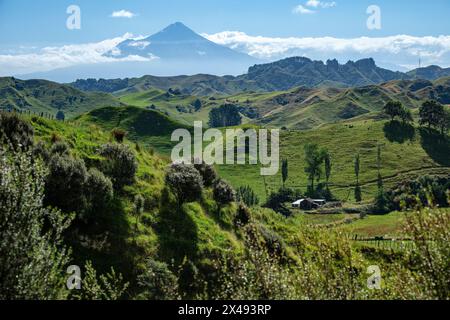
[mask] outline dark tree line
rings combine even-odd
[[[222,127],[235,126],[241,124],[242,118],[239,112],[238,107],[232,104],[226,104],[218,108],[212,109],[209,114],[209,127]]]
[[[428,100],[421,105],[419,109],[419,124],[422,126],[427,126],[429,129],[434,128],[438,130],[443,134],[447,132],[450,127],[450,111],[444,106],[436,101],[432,100]],[[404,123],[408,123],[413,121],[411,111],[406,108],[398,101],[390,101],[384,106],[383,110],[386,115],[390,116],[392,122],[398,117]]]

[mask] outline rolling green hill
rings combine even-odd
[[[281,157],[289,160],[289,179],[286,185],[304,191],[307,185],[307,179],[304,169],[304,156],[303,145],[313,142],[327,148],[332,155],[333,169],[331,180],[331,190],[339,199],[352,200],[355,180],[353,162],[355,156],[358,152],[361,157],[361,167],[360,180],[364,199],[369,200],[375,195],[377,178],[376,157],[378,143],[382,146],[382,174],[388,187],[392,186],[405,178],[413,178],[426,174],[450,174],[450,140],[413,126],[403,126],[399,123],[375,118],[350,119],[336,124],[326,124],[311,130],[281,130],[280,149]],[[174,129],[186,127],[157,112],[136,107],[108,108],[95,110],[79,118],[85,124],[93,123],[109,130],[118,126],[128,131],[130,139],[152,147],[161,154],[169,155],[171,148],[174,144],[170,142],[170,134]],[[275,191],[281,186],[281,174],[263,179],[259,166],[248,165],[217,166],[219,173],[236,187],[250,185],[257,193],[260,199],[265,199],[270,192]]]
[[[101,275],[113,268],[129,284],[128,289],[115,298],[132,299],[166,299],[172,290],[178,294],[175,298],[192,299],[340,299],[405,299],[404,289],[397,286],[399,281],[417,276],[433,284],[434,279],[421,269],[429,260],[422,259],[423,238],[429,235],[448,233],[448,209],[425,210],[419,213],[394,213],[384,216],[370,216],[366,219],[350,214],[295,214],[285,217],[269,209],[256,206],[246,209],[247,222],[242,223],[242,211],[235,202],[219,203],[212,188],[204,187],[196,201],[179,204],[164,179],[169,160],[151,151],[147,145],[165,153],[170,146],[164,144],[172,130],[182,126],[159,112],[126,106],[96,109],[64,123],[35,116],[22,116],[34,129],[35,150],[48,150],[56,157],[67,157],[66,161],[82,160],[88,169],[101,168],[103,159],[98,152],[101,146],[112,141],[110,130],[119,127],[130,133],[123,143],[137,160],[137,174],[128,185],[116,193],[103,216],[91,216],[88,224],[78,217],[66,232],[63,243],[71,248],[70,264],[85,265],[85,261],[92,261],[94,267]],[[376,188],[376,151],[378,143],[382,145],[382,173],[385,185],[390,186],[401,179],[426,174],[449,175],[449,139],[417,128],[398,128],[397,124],[384,121],[352,119],[342,123],[329,124],[307,131],[283,130],[281,137],[281,155],[289,160],[289,187],[305,189],[303,144],[314,141],[331,152],[333,167],[330,187],[339,199],[348,200],[354,183],[353,159],[356,152],[361,154],[361,182],[364,200],[370,200]],[[221,166],[218,173],[236,186],[251,185],[264,201],[266,193],[278,188],[282,183],[279,175],[264,179],[260,176],[258,166]],[[389,236],[413,238],[403,226],[410,216],[423,220],[410,222],[419,241],[409,240],[407,250],[400,245],[378,248],[351,240],[354,234],[373,237]],[[367,266],[373,265],[373,260],[383,268],[383,290],[367,290]],[[421,292],[419,283],[406,298],[415,298],[417,294],[431,299],[443,298],[427,290]],[[433,261],[445,270],[446,262],[439,254]],[[447,252],[448,241],[436,241],[441,252]],[[102,282],[95,290],[114,291],[114,287],[105,286]],[[61,150],[61,142],[65,142],[69,149],[62,155],[54,155]],[[122,282],[122,278],[104,277],[115,284]],[[137,213],[137,200],[141,196],[142,210]],[[65,270],[60,270],[62,284],[67,276]],[[154,282],[156,271],[164,283]],[[343,295],[341,288],[354,288]],[[74,298],[67,291],[62,298]],[[7,243],[17,244],[12,236]],[[107,294],[99,298],[112,299]],[[83,299],[93,299],[92,294]],[[15,180],[4,180],[11,184]],[[444,222],[441,227],[436,221]]]
[[[298,129],[310,129],[328,123],[333,123],[359,117],[370,118],[377,116],[387,102],[393,100],[401,101],[408,108],[415,110],[427,99],[434,99],[443,104],[450,104],[450,78],[443,78],[433,82],[426,80],[397,80],[375,85],[352,88],[312,88],[301,87],[292,89],[288,91],[260,92],[242,92],[238,94],[209,98],[180,93],[176,94],[153,88],[147,91],[134,93],[120,97],[120,101],[132,105],[149,108],[151,107],[161,111],[180,122],[190,125],[196,120],[208,121],[209,110],[226,103],[232,103],[239,106],[244,117],[244,123],[252,123],[272,127]],[[202,102],[202,107],[197,111],[192,105],[197,98]]]
[[[78,80],[71,84],[74,87],[86,91],[98,91],[112,93],[116,95],[121,95],[145,91],[155,88],[166,91],[170,89],[179,89],[183,94],[206,96],[228,94],[235,93],[246,90],[262,90],[254,81],[248,81],[229,76],[222,77],[204,74],[197,74],[199,75],[187,76],[159,77],[150,75],[139,78],[114,79],[110,80],[101,79],[97,80],[96,79]]]
[[[144,144],[149,145],[158,150],[164,154],[169,154],[173,144],[170,140],[171,135],[174,130],[187,127],[172,120],[165,115],[159,112],[151,110],[146,110],[141,108],[128,106],[118,108],[114,107],[100,108],[87,113],[77,118],[76,121],[83,124],[94,124],[109,131],[115,128],[120,128],[126,130],[128,134],[128,138],[134,141],[138,141]]]
[[[23,112],[46,113],[54,116],[58,110],[62,110],[67,117],[71,117],[100,107],[110,106],[115,107],[120,105],[120,102],[111,95],[104,93],[87,93],[74,88],[70,86],[44,80],[21,80],[10,77],[0,78],[0,109],[7,110],[17,110]]]
[[[354,158],[359,152],[361,161],[360,183],[362,188],[364,200],[372,199],[377,189],[377,172],[376,163],[377,145],[381,144],[382,154],[382,168],[381,173],[388,188],[406,178],[414,178],[426,174],[439,174],[450,175],[450,139],[430,134],[425,130],[412,127],[404,128],[397,123],[374,120],[355,120],[337,124],[328,124],[316,129],[303,131],[281,131],[280,140],[280,157],[289,160],[289,177],[286,186],[305,191],[308,183],[307,176],[304,170],[305,164],[303,146],[308,143],[316,143],[320,146],[328,149],[331,155],[333,166],[330,182],[330,189],[339,199],[352,201],[355,182],[354,165]],[[236,187],[250,185],[258,194],[261,199],[265,199],[270,192],[278,190],[282,186],[281,177],[281,171],[275,176],[263,178],[260,174],[258,166],[247,165],[243,166],[230,166],[224,165],[218,167],[220,174],[225,177]]]
[[[181,264],[186,257],[196,262],[197,266],[207,268],[208,259],[222,252],[238,257],[244,245],[230,225],[236,207],[235,203],[222,207],[222,214],[218,215],[210,190],[205,190],[204,202],[200,203],[196,202],[185,204],[182,209],[174,209],[173,199],[164,194],[164,176],[168,162],[143,145],[139,148],[127,138],[124,143],[130,147],[138,162],[138,168],[135,181],[121,193],[115,195],[114,204],[105,219],[89,225],[77,224],[69,242],[74,251],[74,261],[81,265],[89,258],[97,269],[106,271],[112,266],[135,286],[136,272],[142,272],[145,260],[149,257],[170,263]],[[120,118],[124,127],[134,126],[141,137],[151,134],[153,138],[166,134],[166,128],[172,124],[168,119],[158,113],[131,108],[119,109],[105,108],[73,121],[60,122],[39,117],[24,117],[33,127],[36,142],[40,141],[46,146],[51,147],[55,138],[68,144],[73,155],[82,160],[90,167],[99,164],[100,158],[97,152],[101,145],[112,142],[108,125]],[[133,200],[135,194],[140,194],[145,200],[145,209],[140,220],[136,223],[136,218],[133,212]],[[141,127],[146,121],[151,121],[149,126]]]

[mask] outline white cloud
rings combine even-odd
[[[150,61],[158,58],[154,56],[150,56],[146,58],[138,56],[129,56],[121,58],[116,58],[113,56],[105,56],[106,53],[113,52],[118,44],[127,39],[141,39],[144,37],[133,38],[133,34],[127,33],[122,36],[105,40],[100,42],[83,44],[67,45],[56,47],[45,47],[41,49],[33,49],[27,52],[20,51],[17,55],[12,53],[0,55],[0,76],[6,76],[17,75],[48,71],[56,69],[80,65],[115,62],[120,61]]]
[[[149,41],[133,41],[128,44],[128,46],[132,47],[136,47],[142,50],[144,49],[151,44]]]
[[[374,57],[376,61],[401,69],[405,65],[417,65],[420,56],[424,64],[440,64],[444,66],[450,65],[450,36],[426,37],[417,37],[406,35],[400,35],[376,38],[364,37],[354,38],[314,37],[305,37],[275,38],[259,36],[251,36],[239,31],[227,31],[214,34],[203,34],[207,39],[261,59],[270,60],[275,60],[291,56],[306,56],[318,59],[338,58],[340,60]]]
[[[293,13],[300,14],[312,14],[316,12],[314,11],[304,7],[303,5],[299,5],[297,6],[293,9]]]
[[[334,1],[330,2],[324,2],[317,0],[308,0],[306,4],[306,6],[312,7],[315,8],[320,8],[318,7],[325,8],[329,8],[334,7],[338,4]]]
[[[132,18],[136,16],[136,14],[126,10],[121,10],[119,11],[114,11],[111,15],[111,17],[116,18]]]

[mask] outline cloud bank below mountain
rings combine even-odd
[[[152,57],[130,56],[118,58],[106,56],[105,54],[113,49],[120,43],[127,39],[133,38],[133,34],[127,33],[122,36],[105,40],[97,43],[77,44],[66,45],[57,47],[31,48],[28,50],[21,49],[19,53],[0,54],[0,76],[7,76],[49,71],[51,70],[72,67],[81,65],[85,65],[105,63],[139,61],[137,62],[152,61],[158,57]]]
[[[445,67],[450,67],[450,36],[438,36],[418,37],[407,35],[400,35],[376,38],[364,37],[348,39],[329,37],[297,37],[279,38],[259,36],[253,36],[237,31],[226,31],[214,34],[202,34],[205,38],[216,43],[265,61],[273,61],[292,56],[302,56],[317,60],[338,59],[342,64],[349,60],[357,60],[369,57],[373,57],[379,66],[393,70],[407,71],[418,67],[420,58],[422,66],[435,64]],[[115,50],[119,44],[128,39],[141,40],[146,37],[134,37],[129,32],[122,36],[95,43],[77,44],[40,48],[30,48],[26,50],[19,48],[14,52],[0,52],[0,76],[17,76],[79,66],[85,67],[121,62],[135,62],[144,63],[159,60],[158,56],[142,56],[137,55],[117,56],[105,54]],[[206,72],[204,70],[191,72]],[[165,74],[164,69],[159,72]]]

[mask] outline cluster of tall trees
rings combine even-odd
[[[413,119],[411,111],[403,106],[400,101],[390,101],[384,106],[383,110],[386,114],[390,116],[392,121],[397,117],[401,119],[403,123],[411,122],[414,120]]]
[[[428,100],[421,105],[419,109],[419,124],[427,126],[429,129],[434,128],[438,130],[443,134],[447,132],[450,127],[450,111],[446,109],[443,105],[433,100]],[[411,111],[403,106],[400,101],[390,101],[384,106],[383,110],[385,114],[391,117],[391,122],[398,118],[404,123],[408,123],[413,121],[413,119]]]
[[[445,109],[445,107],[437,102],[432,100],[424,102],[419,110],[419,115],[420,119],[419,122],[421,125],[425,125],[429,128],[433,127],[439,130],[443,134],[447,132],[450,126],[450,111]]]
[[[308,193],[315,193],[315,181],[319,182],[323,175],[325,170],[326,187],[328,187],[329,180],[331,176],[332,164],[330,155],[327,149],[321,148],[315,143],[309,143],[304,146],[305,158],[305,171],[308,175],[309,185],[308,187],[309,191]]]
[[[233,104],[226,104],[216,108],[212,109],[209,114],[209,126],[213,128],[216,127],[223,127],[240,125],[242,121],[242,118],[240,114],[237,106]]]

